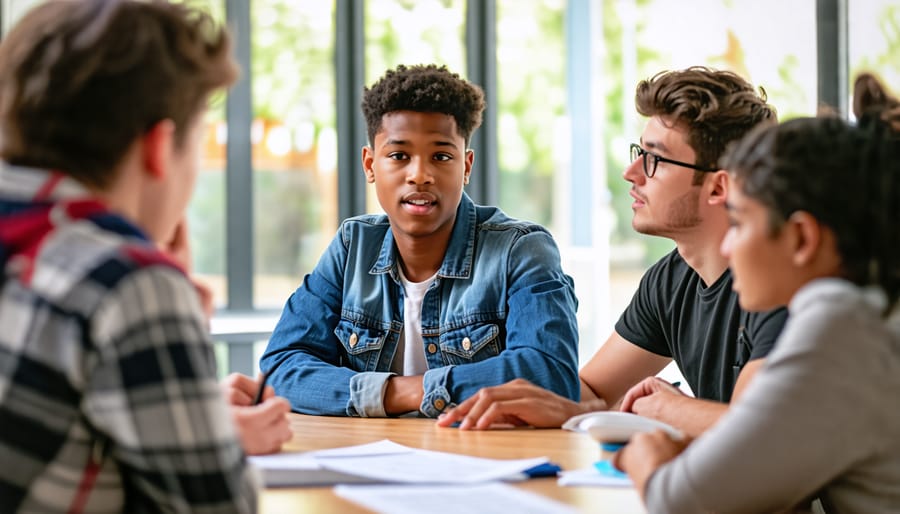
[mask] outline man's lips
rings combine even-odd
[[[401,203],[408,204],[419,207],[426,207],[435,204],[437,200],[433,194],[424,192],[415,192],[413,193],[408,193],[401,198]]]
[[[436,209],[437,199],[433,194],[426,192],[412,192],[401,197],[401,205],[403,210],[410,215],[419,216],[429,215]]]
[[[646,200],[644,196],[639,193],[634,189],[630,189],[630,196],[638,202],[642,204],[646,204]]]

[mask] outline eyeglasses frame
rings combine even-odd
[[[633,162],[639,158],[643,159],[642,165],[644,173],[647,178],[652,178],[655,174],[659,162],[663,162],[689,168],[697,171],[706,172],[713,172],[718,171],[718,168],[710,168],[671,159],[663,157],[647,150],[635,143],[630,143],[630,153]],[[648,169],[647,156],[651,156],[654,158],[652,170]],[[635,153],[638,156],[634,157]]]

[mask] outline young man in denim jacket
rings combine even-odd
[[[374,417],[419,412],[431,418],[485,387],[521,377],[573,400],[578,400],[576,300],[571,279],[562,271],[558,249],[551,235],[539,225],[512,219],[495,207],[476,206],[463,191],[473,167],[474,153],[466,144],[480,123],[484,105],[483,91],[440,66],[400,66],[365,91],[363,105],[370,145],[362,148],[362,163],[368,182],[373,183],[385,214],[360,216],[346,220],[319,262],[287,302],[261,362],[278,394],[288,398],[295,411],[314,414]]]

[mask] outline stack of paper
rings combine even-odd
[[[548,462],[547,457],[511,460],[486,459],[455,454],[410,448],[387,440],[363,445],[304,453],[282,453],[273,455],[249,457],[250,462],[261,469],[267,487],[361,483],[454,484],[472,484],[490,481],[522,478],[525,471]]]

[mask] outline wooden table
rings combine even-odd
[[[291,414],[290,419],[294,437],[285,447],[284,451],[306,451],[362,444],[387,439],[410,447],[492,458],[524,458],[545,456],[565,470],[587,468],[600,457],[598,445],[585,435],[557,429],[520,429],[485,431],[461,431],[454,428],[437,427],[433,420],[405,418],[378,419],[326,417]],[[578,487],[558,487],[555,478],[542,478],[515,483],[515,486],[571,505],[584,512],[629,514],[646,512],[633,488]],[[370,511],[336,496],[330,487],[305,487],[307,488],[267,489],[261,494],[260,512],[264,514],[298,513],[339,514]],[[428,512],[427,506],[423,506],[423,514]]]

